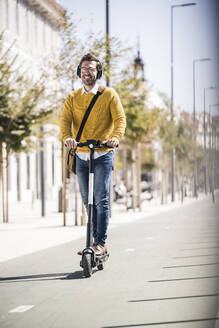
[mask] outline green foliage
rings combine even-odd
[[[73,18],[73,14],[68,14],[66,10],[63,18],[63,22],[60,29],[61,45],[59,56],[59,59],[55,58],[54,64],[55,72],[55,77],[59,83],[59,87],[62,87],[61,91],[71,89],[72,85],[72,81],[77,78],[76,73],[76,64],[81,56],[80,45],[80,41],[77,36],[77,26],[76,28],[77,22]]]
[[[95,55],[101,61],[103,69],[103,78],[110,77],[110,85],[114,87],[118,82],[120,80],[121,62],[125,62],[124,61],[130,49],[129,47],[125,47],[121,41],[116,37],[110,37],[107,43],[106,37],[103,32],[97,33],[95,34],[91,32],[87,37],[84,44],[83,50],[83,54],[89,52]],[[111,49],[107,52],[108,47]]]
[[[116,85],[116,89],[121,99],[126,115],[127,124],[126,133],[126,137],[131,141],[140,141],[142,137],[146,132],[146,121],[145,104],[147,93],[146,89],[141,88],[141,82],[136,78],[133,66],[132,64],[129,68],[122,71],[122,77],[120,82]]]
[[[101,61],[103,68],[103,78],[110,75],[110,81],[112,86],[118,76],[118,69],[121,58],[121,56],[125,56],[127,48],[124,48],[120,40],[115,37],[109,38],[110,48],[110,66],[107,64],[106,51],[107,44],[104,32],[93,33],[92,31],[88,32],[83,41],[79,39],[77,29],[79,22],[74,16],[66,11],[60,31],[61,43],[60,53],[58,58],[54,58],[47,66],[49,66],[51,72],[48,77],[51,81],[55,81],[56,86],[52,92],[53,106],[54,119],[53,124],[59,124],[60,111],[61,111],[67,95],[71,92],[74,87],[74,83],[79,80],[76,74],[77,67],[83,55],[89,52],[93,54]]]
[[[169,153],[173,147],[174,148],[176,146],[177,138],[177,128],[176,124],[174,120],[171,120],[169,112],[163,111],[161,116],[160,119],[159,133],[158,134],[162,142],[162,146],[164,154],[165,153]]]
[[[16,152],[25,150],[25,144],[24,142],[28,137],[32,135],[32,130],[35,125],[43,122],[50,113],[50,111],[40,107],[43,105],[45,89],[42,78],[35,83],[21,73],[21,67],[16,67],[18,57],[16,55],[12,55],[11,48],[4,50],[3,35],[1,35],[0,38],[0,103],[0,143],[6,143],[8,151],[14,151]]]
[[[56,76],[58,80],[65,81],[65,91],[67,85],[67,92],[73,84],[71,83],[78,79],[76,73],[77,65],[78,65],[83,55],[89,52],[96,56],[101,62],[103,67],[103,77],[110,76],[110,78],[114,78],[118,73],[118,69],[121,57],[125,55],[129,48],[123,46],[122,42],[116,37],[112,37],[107,40],[105,34],[101,31],[94,33],[92,31],[88,32],[83,41],[79,39],[77,29],[78,24],[79,26],[79,21],[74,18],[72,14],[68,14],[66,11],[64,18],[63,23],[61,27],[61,40],[62,40],[59,59],[55,64]],[[106,51],[107,47],[110,47],[110,66],[109,68],[108,61],[109,58],[106,58]]]
[[[181,178],[186,177],[190,180],[192,178],[194,170],[194,163],[195,157],[198,164],[199,172],[201,172],[203,164],[204,156],[202,146],[198,144],[198,142],[195,143],[195,137],[196,133],[191,115],[187,112],[181,111],[177,118],[175,117],[171,121],[170,108],[170,103],[166,95],[161,95],[163,99],[164,103],[164,109],[161,116],[160,115],[159,131],[158,135],[162,146],[162,150],[160,154],[160,166],[164,168],[170,172],[171,165],[170,161],[171,157],[171,150],[175,148],[175,166],[176,170]]]
[[[157,129],[157,123],[159,118],[160,112],[160,108],[149,108],[147,104],[149,91],[145,83],[142,82],[141,78],[137,76],[135,68],[132,62],[128,68],[122,71],[121,78],[120,82],[116,85],[116,89],[120,96],[126,115],[127,122],[126,135],[125,133],[126,139],[130,142],[140,142],[145,140],[150,141]]]
[[[175,144],[176,154],[179,163],[184,166],[186,165],[186,162],[192,164],[194,156],[193,152],[194,148],[193,143],[193,127],[191,123],[186,122],[181,118],[178,123],[176,129],[177,127],[176,146]]]
[[[142,170],[146,172],[150,172],[154,169],[156,168],[156,164],[154,156],[154,151],[152,149],[148,149],[147,151],[146,149],[143,155],[145,158],[145,159],[142,166]]]

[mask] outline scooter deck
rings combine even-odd
[[[105,263],[108,259],[109,257],[109,253],[106,253],[106,254],[99,256],[95,256],[95,262],[94,266],[96,266],[98,270],[103,270],[104,268]]]
[[[103,270],[104,266],[104,263],[108,260],[109,256],[109,253],[106,253],[102,255],[96,256],[95,254],[93,258],[91,261],[91,267],[93,268],[97,267],[99,271],[100,270]],[[82,253],[82,258],[80,262],[80,265],[83,269],[83,255]],[[86,254],[86,249],[85,252]]]
[[[96,261],[99,262],[97,261],[101,262],[105,262],[109,257],[109,253],[104,253],[106,254],[102,255],[95,256]]]
[[[109,257],[109,253],[108,252],[102,255],[96,255],[95,257],[100,259],[101,260],[106,257],[108,258]],[[82,256],[83,252],[87,249],[82,250],[84,251],[77,252],[77,255]]]
[[[95,258],[97,260],[101,262],[101,261],[104,262],[109,258],[109,253],[106,253],[102,255],[96,255]],[[82,254],[79,254],[77,251],[77,255],[82,256]]]

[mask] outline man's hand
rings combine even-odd
[[[105,141],[102,142],[105,143],[106,143],[108,147],[113,147],[114,148],[118,146],[119,144],[119,140],[116,138],[111,138],[113,139],[109,139]]]
[[[65,143],[65,145],[69,148],[71,148],[76,149],[77,145],[77,144],[76,140],[71,138],[67,138],[64,143]]]

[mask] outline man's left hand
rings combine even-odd
[[[111,138],[113,139],[109,139],[103,142],[104,143],[106,143],[108,147],[113,147],[114,148],[118,146],[119,144],[119,140],[116,138]]]

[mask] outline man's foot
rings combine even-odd
[[[106,246],[107,245],[103,246],[99,244],[94,247],[95,254],[96,256],[100,256],[103,255],[107,253],[107,248]]]
[[[83,250],[81,250],[76,253],[81,256],[83,252]],[[92,246],[95,252],[95,246],[96,248],[97,244],[93,244],[93,246]]]

